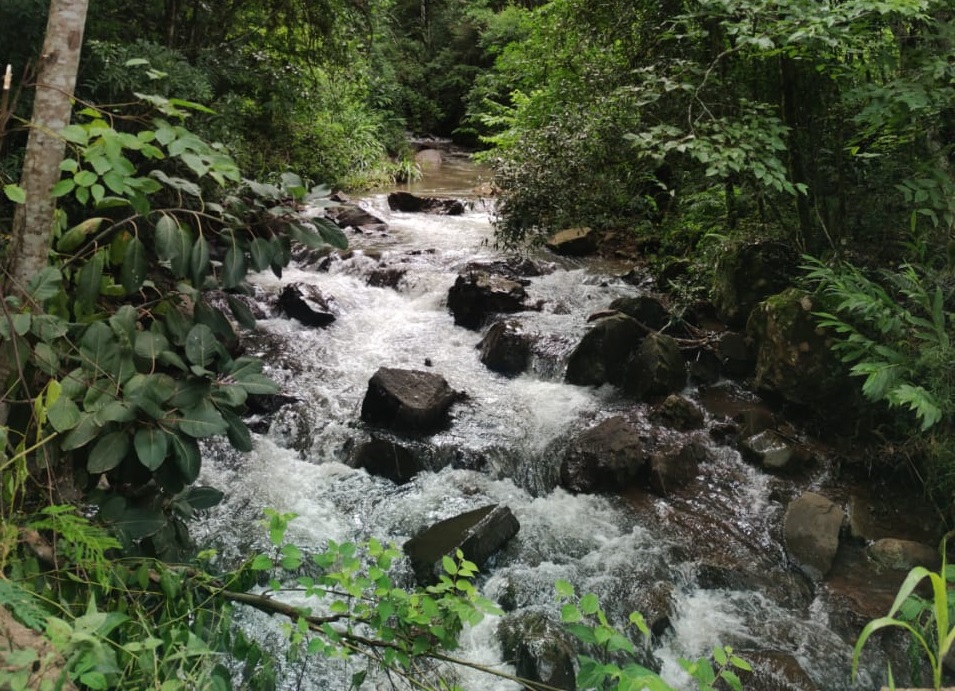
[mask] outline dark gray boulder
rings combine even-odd
[[[546,247],[557,254],[569,256],[582,256],[590,254],[596,251],[598,245],[596,232],[588,227],[581,227],[563,230],[551,235],[545,243]]]
[[[577,688],[574,667],[576,652],[564,627],[552,621],[543,613],[530,611],[507,616],[499,624],[498,633],[505,659],[514,664],[516,675],[531,682],[541,683],[552,689],[573,691]],[[526,685],[524,689],[533,689]]]
[[[441,559],[446,555],[454,556],[457,549],[461,549],[466,559],[473,562],[480,568],[519,531],[520,525],[516,518],[508,507],[499,505],[488,505],[439,522],[431,526],[420,534],[404,543],[403,550],[410,560],[418,582],[423,585],[433,584],[445,573]]]
[[[686,486],[695,479],[699,471],[699,464],[707,458],[706,448],[698,442],[689,442],[657,450],[652,453],[649,460],[649,480],[651,489],[659,495],[664,496],[677,489]]]
[[[658,406],[651,413],[651,418],[655,423],[664,425],[680,431],[688,431],[702,428],[706,417],[701,407],[693,401],[684,396],[677,394],[671,394]]]
[[[481,271],[471,271],[458,277],[448,293],[448,307],[454,317],[455,324],[474,330],[479,329],[489,315],[500,313],[513,313],[525,310],[524,301],[527,297],[523,284],[505,277]]]
[[[752,342],[743,334],[733,331],[725,331],[720,335],[716,345],[716,354],[720,362],[722,371],[727,375],[734,377],[744,377],[752,374],[756,364],[756,354]]]
[[[415,454],[412,449],[391,440],[374,437],[369,441],[365,442],[356,447],[347,464],[352,467],[365,469],[369,474],[387,478],[400,485],[408,482],[417,474],[423,470],[428,470],[427,465],[422,458]]]
[[[610,309],[618,311],[636,320],[650,329],[655,330],[663,329],[670,321],[671,316],[668,310],[661,300],[649,295],[639,295],[641,296],[617,298],[610,303]]]
[[[370,211],[354,204],[346,203],[325,210],[326,216],[341,228],[351,228],[363,232],[380,232],[388,229],[388,224],[381,218]]]
[[[396,432],[429,433],[446,426],[448,412],[452,404],[461,398],[462,394],[453,390],[441,375],[424,371],[387,368],[382,367],[371,377],[361,410],[361,420],[390,429]]]
[[[687,378],[687,367],[676,341],[667,335],[652,332],[643,340],[627,365],[623,387],[627,392],[641,399],[678,392],[684,388]]]
[[[532,344],[531,337],[521,329],[521,325],[514,321],[504,321],[493,324],[479,344],[481,362],[491,370],[509,376],[517,376],[526,370],[531,356]]]
[[[431,197],[424,197],[400,191],[388,194],[389,208],[394,211],[410,213],[427,213],[443,215],[462,215],[465,211],[464,205],[460,200],[454,199]]]
[[[307,326],[318,327],[327,326],[336,320],[336,316],[333,311],[331,298],[325,296],[317,286],[301,283],[293,283],[285,286],[279,296],[278,301],[279,308],[288,316]]]
[[[623,314],[615,313],[608,316],[598,319],[569,356],[565,380],[571,384],[588,386],[592,385],[597,386],[607,383],[618,385],[623,383],[627,370],[627,363],[639,346],[647,331],[635,320]]]
[[[784,518],[784,543],[790,558],[815,580],[822,579],[830,569],[839,546],[839,535],[845,516],[841,508],[827,498],[812,492],[806,492],[787,506]]]
[[[560,470],[560,485],[574,492],[585,493],[620,490],[634,483],[644,466],[646,461],[643,444],[637,429],[624,418],[617,416],[608,419],[585,431],[569,442]]]

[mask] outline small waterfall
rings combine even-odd
[[[266,272],[253,278],[260,291],[273,296],[288,282],[314,283],[334,299],[340,316],[332,326],[317,331],[280,317],[261,320],[251,343],[268,361],[268,373],[301,403],[285,408],[247,456],[210,446],[204,464],[203,482],[224,489],[227,498],[197,529],[199,540],[215,545],[226,562],[265,546],[260,520],[265,506],[300,515],[289,530],[290,541],[317,552],[329,541],[378,539],[399,544],[436,521],[491,503],[507,504],[521,523],[521,531],[493,561],[479,583],[484,593],[515,608],[558,614],[553,581],[567,578],[582,592],[596,592],[608,613],[621,627],[647,588],[665,581],[672,590],[671,625],[647,652],[677,688],[692,688],[676,658],[708,654],[717,643],[782,651],[796,659],[821,689],[847,689],[851,645],[830,631],[815,599],[810,607],[798,597],[778,599],[793,577],[771,525],[778,524],[782,505],[771,500],[769,477],[742,462],[736,451],[698,435],[711,453],[693,497],[573,495],[556,486],[561,449],[571,435],[615,413],[636,411],[642,421],[646,411],[611,388],[589,389],[562,383],[563,361],[586,329],[588,314],[605,308],[615,298],[640,294],[637,286],[578,262],[546,258],[554,271],[531,279],[526,291],[540,309],[514,315],[540,342],[529,372],[514,379],[496,375],[481,364],[475,347],[482,334],[455,326],[444,301],[459,271],[472,262],[502,260],[494,245],[488,212],[480,203],[460,218],[389,213],[381,196],[368,201],[391,225],[387,236],[355,236],[349,257],[330,261],[325,271],[303,267],[286,271],[281,280]],[[344,465],[350,445],[367,438],[358,416],[368,380],[379,366],[423,369],[426,361],[456,389],[467,392],[469,400],[454,407],[451,427],[426,439],[438,470],[419,474],[403,486]],[[345,663],[311,660],[303,667],[290,664],[284,671],[283,689],[346,689],[354,668]],[[463,636],[463,656],[513,673],[503,659],[493,617]],[[241,612],[239,622],[281,650],[279,625],[256,612]],[[511,690],[519,686],[468,670],[457,670],[464,688]],[[367,276],[381,265],[405,270],[396,289],[368,285]],[[736,564],[748,562],[765,571],[764,577],[731,577]],[[869,675],[857,689],[876,686]]]

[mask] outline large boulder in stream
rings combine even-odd
[[[390,193],[388,197],[389,208],[394,211],[410,213],[427,213],[443,215],[462,215],[465,211],[464,204],[459,200],[455,199],[432,197],[424,197],[405,192],[399,191]]]
[[[818,580],[825,576],[830,569],[839,546],[839,536],[845,516],[841,508],[829,499],[812,492],[806,492],[787,506],[784,518],[783,536],[786,549],[791,559],[801,567],[811,578]]]
[[[623,386],[624,390],[640,399],[679,392],[686,385],[687,375],[687,367],[676,341],[672,337],[658,333],[650,333],[641,343],[628,363]]]
[[[354,451],[348,461],[348,466],[365,469],[369,474],[387,478],[400,485],[409,482],[416,474],[429,468],[423,458],[407,446],[388,439],[373,437],[372,439],[359,445]]]
[[[386,231],[389,227],[386,221],[369,210],[351,203],[345,203],[338,206],[332,207],[325,210],[326,217],[343,229],[351,228],[359,232],[365,233]]]
[[[448,307],[454,317],[455,324],[474,330],[479,329],[489,315],[500,313],[513,313],[525,310],[524,301],[527,296],[524,287],[521,283],[503,276],[482,271],[470,271],[457,278],[448,295]]]
[[[568,256],[583,256],[595,252],[598,244],[597,233],[588,227],[580,227],[563,230],[551,235],[545,243],[545,246],[556,254]]]
[[[336,317],[333,311],[331,300],[317,286],[301,283],[293,283],[285,286],[278,298],[278,306],[285,314],[307,326],[316,327],[325,327],[335,321]]]
[[[371,377],[361,410],[361,420],[390,429],[396,432],[427,433],[437,431],[446,425],[448,412],[452,404],[461,399],[463,394],[452,389],[444,378],[438,374],[417,370],[394,369],[382,367]]]
[[[732,326],[741,326],[745,324],[751,311],[758,303],[790,286],[799,266],[799,255],[791,246],[775,241],[753,243],[730,249],[722,254],[716,264],[711,295],[719,317]]]
[[[480,360],[491,370],[509,376],[517,376],[526,370],[531,356],[532,346],[532,337],[522,330],[520,323],[515,321],[501,321],[492,325],[477,347],[480,349]]]
[[[573,492],[584,493],[620,490],[634,483],[646,463],[643,443],[636,428],[623,417],[616,416],[608,419],[585,431],[569,442],[560,469],[560,485]]]
[[[507,616],[499,624],[498,633],[505,659],[514,664],[516,675],[529,681],[543,684],[550,688],[573,691],[577,688],[574,667],[576,651],[564,627],[554,622],[541,612],[531,611]]]
[[[568,358],[565,380],[571,384],[587,386],[598,386],[608,383],[619,385],[624,381],[627,369],[627,364],[647,332],[636,320],[623,314],[615,313],[595,321],[593,326],[584,336]]]
[[[789,402],[806,405],[830,402],[833,395],[845,387],[838,360],[833,353],[831,340],[812,316],[813,304],[811,296],[797,289],[788,289],[765,300],[754,309],[747,325],[747,330],[757,347],[756,382],[757,388],[776,393]]]
[[[447,555],[453,557],[459,548],[466,559],[473,562],[480,568],[519,531],[520,524],[508,507],[499,505],[489,505],[436,523],[403,544],[403,550],[410,560],[418,582],[423,585],[435,584],[445,572],[442,563],[442,558]]]
[[[637,296],[617,298],[610,303],[609,308],[625,314],[651,330],[661,330],[669,323],[671,316],[668,310],[661,300],[649,295],[641,295]]]

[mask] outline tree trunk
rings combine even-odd
[[[22,293],[29,279],[46,266],[51,246],[55,201],[49,193],[60,177],[60,164],[64,156],[65,142],[58,134],[70,121],[71,108],[89,0],[51,0],[43,49],[38,63],[36,93],[30,131],[20,184],[26,193],[26,203],[16,206],[7,279],[7,292]]]

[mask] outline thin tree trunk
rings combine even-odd
[[[59,133],[69,122],[88,5],[88,0],[51,0],[49,16],[43,48],[38,64],[36,93],[30,130],[20,185],[26,193],[26,202],[15,209],[9,271],[7,279],[7,292],[22,293],[29,279],[47,265],[51,246],[55,201],[50,193],[60,176],[60,164],[64,156],[65,142]]]

